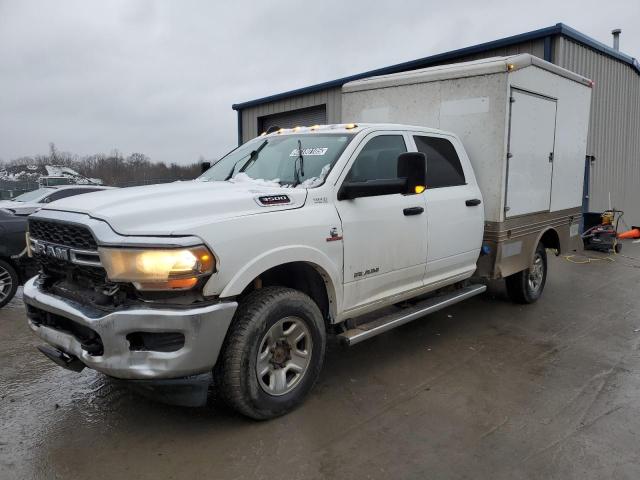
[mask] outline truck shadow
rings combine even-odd
[[[405,375],[412,376],[417,368],[423,371],[437,370],[444,359],[457,353],[473,352],[476,347],[480,348],[484,336],[504,333],[504,325],[496,321],[496,316],[485,313],[492,310],[512,311],[513,305],[500,301],[507,298],[501,286],[495,286],[486,293],[470,300],[417,320],[394,330],[350,348],[342,345],[333,337],[329,337],[325,362],[321,376],[309,399],[298,411],[320,406],[317,401],[325,402],[327,396],[337,401],[346,392],[358,391],[357,383],[381,383],[381,374],[392,372],[401,384]],[[98,417],[117,416],[119,422],[133,422],[140,428],[158,421],[177,423],[184,427],[191,424],[196,428],[205,424],[212,426],[221,425],[256,424],[226,407],[218,395],[214,384],[210,391],[210,398],[206,407],[190,408],[167,405],[134,392],[122,382],[85,369],[92,376],[91,385],[84,391],[86,395],[77,395],[73,404],[76,414],[83,416],[91,423],[98,421]],[[140,417],[146,418],[144,424],[140,423]]]

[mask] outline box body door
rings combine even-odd
[[[506,204],[505,209],[507,217],[546,211],[550,211],[554,151],[557,103],[555,99],[513,88],[509,132],[509,147]]]

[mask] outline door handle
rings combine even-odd
[[[422,214],[424,212],[424,208],[422,207],[411,207],[403,209],[403,212],[405,216],[409,216]]]
[[[465,201],[466,206],[476,206],[481,204],[481,200],[479,199],[470,199]]]

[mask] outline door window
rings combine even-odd
[[[397,178],[397,159],[400,154],[408,151],[402,135],[380,135],[371,139],[360,152],[354,162],[346,179],[347,181],[358,182],[373,180],[393,179]]]
[[[426,182],[428,189],[452,186],[465,185],[465,179],[462,167],[458,156],[452,143],[445,138],[424,136],[414,136],[414,141],[419,152],[425,153],[427,160]]]

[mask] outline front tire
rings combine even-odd
[[[19,279],[18,274],[11,264],[3,260],[0,260],[0,308],[4,307],[15,295],[18,287]]]
[[[539,243],[534,254],[534,258],[531,267],[525,270],[509,276],[505,280],[507,292],[512,301],[522,304],[530,304],[536,302],[542,294],[546,283],[547,273],[547,261],[546,250],[543,244]]]
[[[323,364],[326,344],[326,333],[322,315],[317,305],[305,294],[296,290],[280,287],[267,287],[252,292],[242,301],[231,326],[217,365],[214,370],[216,385],[225,403],[240,413],[256,420],[270,419],[287,413],[299,406],[315,384]]]

